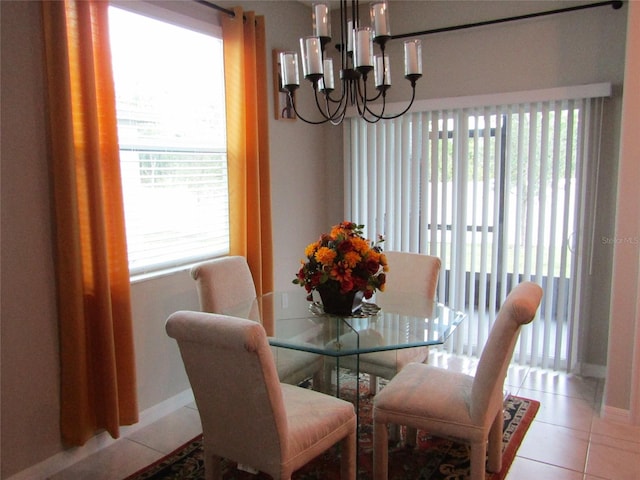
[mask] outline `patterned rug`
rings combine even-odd
[[[451,440],[431,436],[419,430],[417,447],[413,448],[400,445],[389,445],[389,480],[465,480],[469,475],[469,447]],[[204,480],[204,466],[202,456],[202,436],[199,435],[159,461],[143,469],[124,480]],[[512,396],[505,402],[503,446],[503,467],[501,472],[487,475],[487,480],[504,480],[520,444],[539,407],[538,401]],[[363,381],[360,387],[360,430],[358,480],[368,480],[372,478],[373,451],[372,404],[373,396],[369,394],[367,382]],[[335,446],[293,474],[293,480],[332,480],[340,478],[338,452]],[[270,476],[260,473],[256,475],[238,470],[234,462],[225,462],[223,480],[269,480]],[[341,398],[355,402],[355,377],[345,382],[341,381]]]

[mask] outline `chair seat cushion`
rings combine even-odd
[[[355,409],[352,403],[324,394],[311,390],[282,383],[282,391],[286,410],[289,444],[287,450],[285,462],[301,466],[334,444],[356,425]],[[299,457],[304,451],[304,458]],[[294,470],[299,467],[293,466]]]
[[[470,396],[473,379],[471,376],[424,364],[411,363],[395,376],[374,398],[374,421],[381,423],[389,423],[421,428],[436,434],[455,437],[474,438],[481,438],[485,428],[481,425],[475,425],[470,416]]]

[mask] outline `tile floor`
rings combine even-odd
[[[603,386],[603,380],[580,377],[514,365],[510,368],[505,386],[512,394],[539,400],[542,404],[521,446],[507,476],[507,480],[640,480],[640,428],[604,421],[598,416]],[[120,480],[166,454],[200,433],[199,416],[193,404],[182,408],[150,426],[138,431],[107,448],[50,477],[54,480]],[[473,374],[477,360],[435,352],[431,356],[429,363]]]

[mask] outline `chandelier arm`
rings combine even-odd
[[[317,121],[308,120],[301,116],[297,109],[295,101],[295,96],[292,91],[288,91],[289,98],[292,106],[297,117],[301,119],[304,122],[309,124],[318,125],[323,124],[331,120],[325,116],[321,110],[320,112],[325,119]]]
[[[382,94],[382,90],[378,91],[378,93],[375,97],[371,98],[367,98],[367,87],[366,81],[363,77],[363,87],[361,91],[359,79],[357,82],[357,89],[356,102],[359,98],[362,102],[362,110],[360,110],[360,105],[358,102],[358,112],[360,116],[364,117],[366,112],[368,112],[375,117],[379,117],[383,115],[385,110],[386,104],[386,94],[383,98],[383,106],[381,114],[379,115],[373,112],[367,105],[368,102],[374,101],[378,99]]]
[[[343,86],[343,93],[345,97],[345,101],[347,105],[354,105],[355,101],[355,96],[353,92],[354,88],[355,88],[352,81],[343,80],[342,84]]]
[[[387,116],[381,115],[381,118],[386,120],[398,118],[408,112],[412,105],[415,99],[415,83],[412,83],[412,96],[410,101],[406,108],[401,112],[397,114],[389,116]]]
[[[342,103],[345,99],[346,95],[346,91],[345,86],[341,84],[342,86],[341,93],[341,97],[338,99],[333,98],[330,93],[324,93],[324,95],[327,99],[329,101],[332,103]]]
[[[356,106],[359,116],[363,117],[365,113],[366,109],[366,97],[361,96],[360,87],[360,83],[358,79],[352,87],[352,99],[351,104]],[[362,109],[360,103],[362,100]]]
[[[362,100],[364,106],[368,102],[374,101],[378,99],[381,95],[382,94],[382,90],[378,90],[378,91],[377,95],[371,98],[367,98],[366,93],[367,93],[366,84],[366,80],[364,76],[363,78],[363,88],[364,92],[360,87],[360,82],[358,78],[357,83],[357,94]]]
[[[323,95],[325,98],[325,106],[324,111],[318,97],[318,92],[316,88],[314,88],[315,97],[316,105],[318,109],[321,114],[326,120],[331,121],[340,116],[340,111],[342,103],[343,102],[339,102],[334,112],[331,112],[331,108],[327,99],[327,95]],[[345,107],[346,110],[346,104]]]
[[[344,118],[348,105],[348,97],[346,93],[347,86],[343,85],[342,88],[342,95],[339,101],[337,101],[330,99],[333,103],[337,103],[336,109],[334,115],[331,116],[334,120],[338,117]]]
[[[384,114],[386,107],[386,95],[383,95],[382,109],[380,114],[378,114],[371,110],[370,106],[365,106],[364,110],[370,114],[374,117],[380,119],[380,118],[384,118]]]
[[[331,120],[330,123],[335,126],[340,125],[343,121],[346,115],[346,104],[341,114],[339,119]]]
[[[382,95],[382,91],[380,90],[378,90],[378,92],[376,96],[371,98],[367,98],[367,102],[371,102],[376,100]]]
[[[382,117],[374,112],[367,106],[363,106],[362,110],[358,109],[358,113],[360,118],[364,120],[368,123],[372,124],[376,123],[382,119]],[[384,113],[384,106],[383,111]]]
[[[384,112],[386,108],[386,95],[381,90],[380,94],[384,95],[383,96],[382,110],[380,114],[373,112],[369,106],[364,106],[363,112],[361,116],[367,123],[374,124],[378,122],[384,118]],[[368,112],[369,116],[366,116]]]
[[[339,99],[335,99],[330,96],[325,94],[326,100],[328,102],[335,104],[340,104],[342,103],[344,98],[345,98],[345,94],[343,93],[341,98]]]
[[[325,112],[320,104],[320,102],[318,96],[318,91],[315,87],[314,90],[314,96],[316,105],[319,111],[323,117],[328,120],[332,117],[329,113],[329,109],[327,104],[326,114]]]
[[[361,118],[370,124],[374,124],[378,122],[384,118],[378,116],[372,113],[373,119],[368,118],[366,115],[362,115]],[[369,113],[371,113],[370,110]]]

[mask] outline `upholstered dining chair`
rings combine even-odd
[[[475,377],[424,364],[413,363],[408,365],[385,386],[374,399],[374,480],[387,479],[388,465],[388,425],[406,425],[413,434],[417,428],[438,436],[451,437],[468,442],[471,448],[471,480],[485,479],[485,467],[492,472],[500,471],[502,463],[503,388],[507,370],[522,325],[530,323],[534,318],[542,297],[542,288],[535,283],[523,282],[512,289],[501,307],[480,358]]]
[[[437,257],[424,254],[395,251],[389,251],[384,253],[387,259],[389,270],[385,291],[376,294],[376,301],[378,305],[384,308],[386,294],[390,295],[394,293],[410,294],[419,294],[421,299],[435,300],[437,284],[442,261]],[[369,387],[372,394],[377,392],[378,377],[389,379],[393,378],[406,364],[413,362],[425,362],[428,358],[429,352],[428,347],[414,347],[400,350],[361,354],[359,361],[359,371],[369,375]],[[347,357],[340,364],[346,368],[355,368],[355,360]],[[406,305],[407,315],[412,313],[412,305]]]
[[[201,311],[209,313],[223,313],[228,312],[230,308],[245,304],[248,309],[242,317],[258,321],[257,312],[252,310],[253,302],[256,298],[256,289],[250,269],[245,256],[227,256],[196,264],[190,271],[192,277],[196,282]],[[298,384],[308,378],[313,377],[314,383],[314,389],[319,389],[323,381],[323,356],[311,353],[285,349],[279,349],[273,348],[280,380],[285,383]]]
[[[339,442],[341,446],[341,478],[355,480],[357,420],[353,404],[315,391],[280,383],[265,331],[261,324],[245,319],[201,312],[179,311],[171,315],[166,322],[167,335],[176,339],[194,395],[202,425],[206,480],[222,479],[222,458],[248,466],[268,474],[275,479],[288,480],[292,473],[329,448]]]

